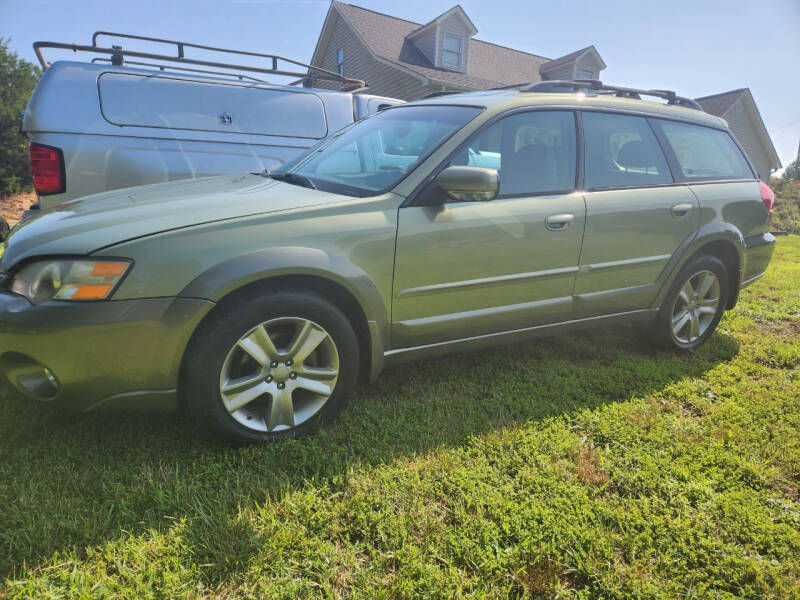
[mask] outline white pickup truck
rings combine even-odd
[[[38,41],[33,46],[45,71],[23,115],[21,130],[29,139],[31,168],[39,202],[32,210],[49,208],[72,198],[125,187],[221,174],[275,169],[341,128],[385,107],[401,104],[401,100],[370,95],[364,82],[282,57],[118,33],[96,32],[90,46]],[[177,48],[174,55],[100,46],[100,38],[131,40],[138,44],[167,44]],[[41,53],[44,48],[86,52],[101,55],[90,62],[61,61],[49,64]],[[206,57],[212,52],[252,63],[243,65],[186,57],[187,48]],[[272,85],[261,78],[266,75],[298,78],[290,85]],[[324,85],[337,89],[319,89],[314,85]]]

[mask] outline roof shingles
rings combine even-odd
[[[373,53],[382,58],[396,63],[433,81],[471,89],[481,89],[542,80],[538,69],[551,59],[475,39],[470,40],[468,73],[464,73],[435,68],[406,37],[420,28],[420,24],[334,0],[334,5],[355,29]]]

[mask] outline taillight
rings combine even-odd
[[[65,179],[63,155],[60,149],[31,142],[29,149],[30,164],[35,189],[38,194],[43,195],[63,193],[65,189]]]
[[[775,201],[774,193],[766,183],[762,182],[760,184],[760,188],[762,200],[770,216],[772,216],[774,211]]]

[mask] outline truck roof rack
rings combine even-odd
[[[50,64],[43,56],[42,49],[50,48],[109,55],[103,58],[96,58],[91,62],[109,62],[117,67],[126,64],[154,67],[164,70],[177,70],[234,77],[238,79],[262,80],[242,73],[256,73],[300,78],[289,85],[301,84],[305,87],[313,87],[315,81],[325,81],[339,83],[342,91],[351,91],[365,87],[365,81],[347,77],[328,70],[277,55],[229,49],[166,39],[103,31],[96,31],[93,35],[91,45],[85,45],[46,41],[34,41],[33,48],[43,69],[47,69]],[[110,37],[172,45],[176,47],[176,54],[168,54],[127,50],[118,45],[113,45],[109,48],[98,45],[99,37]],[[269,66],[252,66],[185,57],[186,48],[196,49],[230,55],[254,57],[266,60]],[[127,57],[150,60],[163,61],[173,64],[159,64],[128,61]],[[231,73],[175,65],[178,64],[230,70]]]
[[[585,79],[577,79],[575,80],[561,80],[543,81],[515,86],[507,86],[516,88],[523,92],[560,93],[593,93],[597,95],[607,95],[624,98],[641,99],[641,96],[650,96],[665,99],[669,105],[674,105],[703,111],[702,106],[693,99],[679,96],[672,90],[641,89],[608,85],[599,80]]]

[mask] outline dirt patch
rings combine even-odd
[[[8,222],[12,226],[18,222],[23,212],[29,208],[33,204],[37,203],[37,197],[34,192],[16,194],[4,197],[0,197],[0,216],[4,217]]]
[[[800,335],[800,319],[794,318],[782,318],[778,319],[755,319],[761,328],[774,335],[795,336]]]
[[[603,469],[601,465],[601,458],[598,452],[593,448],[588,446],[584,446],[576,457],[577,473],[578,477],[586,483],[596,486],[602,486],[609,482],[609,476]]]

